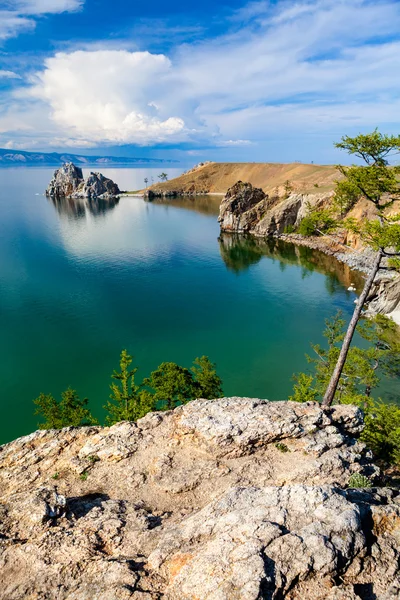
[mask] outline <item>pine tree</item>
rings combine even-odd
[[[33,402],[37,407],[35,411],[35,415],[40,415],[46,420],[38,425],[40,429],[59,429],[69,426],[83,426],[94,425],[98,423],[87,407],[88,402],[88,398],[80,399],[76,391],[70,388],[61,393],[61,401],[57,401],[51,394],[45,394],[41,393]]]
[[[197,396],[202,398],[209,399],[219,398],[223,396],[222,381],[216,371],[216,365],[212,363],[207,356],[203,356],[195,359],[191,370],[194,376],[194,380],[197,385]]]
[[[400,198],[400,186],[397,176],[400,172],[400,167],[389,167],[389,158],[400,150],[400,137],[384,135],[376,130],[370,134],[360,135],[353,138],[346,136],[335,146],[342,149],[364,161],[364,166],[354,165],[350,167],[338,166],[345,179],[337,184],[337,193],[342,204],[348,197],[349,207],[357,199],[363,197],[373,204],[377,212],[377,220],[359,223],[349,220],[345,223],[349,230],[356,231],[364,242],[376,251],[374,262],[361,294],[356,304],[353,315],[347,328],[337,360],[323,398],[323,406],[330,406],[333,402],[350,347],[356,327],[378,271],[382,266],[383,257],[389,257],[391,261],[388,268],[398,268],[400,264],[400,224],[395,221],[400,221],[400,216],[387,218],[384,210],[396,200]]]
[[[140,386],[135,384],[135,375],[138,369],[136,367],[132,369],[129,368],[133,360],[132,356],[128,354],[127,350],[122,350],[120,358],[120,371],[114,371],[111,378],[115,380],[110,386],[111,392],[110,399],[104,407],[108,414],[105,421],[109,425],[122,421],[135,421],[144,416],[153,409],[154,405],[153,400],[150,394]]]

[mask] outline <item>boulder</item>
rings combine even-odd
[[[117,197],[121,193],[117,185],[112,180],[105,177],[100,173],[91,173],[85,181],[83,177],[82,170],[71,163],[67,163],[55,171],[52,179],[46,191],[46,195],[55,198],[87,198],[92,199],[96,198],[108,200]]]
[[[46,191],[46,195],[54,198],[63,197],[70,197],[84,181],[82,171],[83,170],[71,163],[66,163],[55,171],[53,176]]]

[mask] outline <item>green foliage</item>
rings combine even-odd
[[[203,356],[195,359],[191,370],[193,374],[196,390],[197,397],[201,397],[207,399],[213,399],[223,397],[222,382],[216,371],[216,365],[210,361],[207,356]]]
[[[308,202],[307,207],[307,214],[301,221],[298,230],[300,234],[306,237],[319,234],[326,234],[336,229],[338,225],[333,215],[333,210],[329,208],[319,208],[315,206],[313,208]]]
[[[76,391],[69,388],[61,394],[61,401],[56,400],[51,394],[41,394],[33,401],[36,406],[35,414],[39,415],[44,418],[44,422],[39,424],[39,429],[59,429],[69,426],[84,426],[97,424],[97,420],[92,415],[87,407],[88,399],[80,399]]]
[[[295,230],[294,226],[290,224],[285,227],[283,232],[286,234],[290,234],[294,232]]]
[[[216,372],[215,365],[205,356],[195,359],[191,370],[171,362],[165,362],[160,365],[157,370],[153,371],[149,378],[144,379],[143,385],[150,387],[152,390],[152,396],[155,403],[160,404],[160,407],[167,410],[172,409],[179,405],[200,397],[208,399],[218,398],[222,396],[222,381]]]
[[[366,403],[373,389],[379,384],[380,378],[379,373],[383,373],[389,377],[400,377],[400,346],[396,337],[396,324],[390,319],[382,315],[378,315],[374,318],[369,320],[364,319],[359,323],[357,330],[360,336],[369,343],[367,347],[352,346],[349,351],[335,396],[335,401],[339,403]],[[315,371],[313,375],[301,373],[294,376],[295,384],[290,400],[302,402],[309,401],[317,401],[322,398],[336,363],[345,332],[345,324],[340,311],[335,316],[325,321],[326,326],[323,334],[327,341],[327,345],[323,347],[317,344],[311,346],[315,355],[311,357],[307,356],[308,362],[314,366]]]
[[[106,418],[106,424],[111,425],[121,421],[135,421],[144,416],[154,408],[154,401],[150,394],[140,386],[135,384],[135,376],[137,368],[129,369],[133,359],[126,350],[122,350],[120,358],[120,371],[114,371],[111,378],[116,381],[110,385],[111,392],[110,400],[104,407],[108,414]]]
[[[88,477],[88,473],[89,472],[85,471],[80,475],[80,479],[83,481],[86,481]]]
[[[395,254],[400,252],[400,223],[393,222],[393,217],[389,219],[385,218],[363,221],[359,222],[353,219],[346,219],[344,222],[345,227],[350,231],[359,234],[362,240],[368,245],[377,251],[381,248],[391,248],[390,253]],[[396,215],[395,218],[400,220],[400,215]]]
[[[314,377],[310,374],[302,373],[292,375],[295,382],[293,389],[293,395],[289,396],[288,401],[304,402],[311,402],[318,401],[318,394],[317,390],[313,387],[314,381]]]
[[[350,477],[348,483],[348,487],[351,488],[363,488],[363,489],[372,487],[372,484],[369,478],[359,473],[353,473]]]
[[[366,134],[360,134],[353,138],[349,136],[343,136],[341,142],[334,144],[337,148],[345,150],[350,154],[354,155],[361,159],[368,165],[373,165],[384,166],[388,165],[388,160],[393,154],[397,154],[400,149],[400,136],[381,134],[376,128],[372,133]]]
[[[52,475],[52,479],[57,480],[58,480],[60,476],[58,472],[57,472]]]
[[[400,466],[400,406],[395,404],[385,404],[379,401],[371,403],[365,412],[365,428],[361,436],[362,441],[366,443],[378,457],[390,463]]]
[[[276,442],[278,443],[275,443],[275,446],[280,452],[285,453],[290,452],[290,450],[286,444],[280,442]]]
[[[167,174],[163,172],[159,176],[158,174],[158,178],[159,178],[161,182],[167,181],[168,179],[168,178]]]
[[[357,405],[363,410],[365,417],[365,428],[360,438],[374,451],[378,458],[400,465],[400,406],[393,404],[384,404],[371,398],[371,393],[379,384],[382,374],[396,378],[400,376],[400,347],[396,325],[390,318],[378,314],[375,318],[369,320],[363,319],[357,326],[358,334],[369,344],[365,347],[352,346],[349,351],[334,398],[336,403]],[[326,346],[312,345],[315,356],[306,358],[314,367],[314,374],[300,373],[294,376],[295,382],[293,393],[289,400],[301,402],[318,401],[322,398],[333,371],[344,335],[345,324],[339,311],[335,316],[327,320],[324,335],[327,342]]]
[[[149,378],[144,379],[143,384],[153,389],[153,400],[157,403],[161,403],[161,407],[167,410],[172,409],[181,404],[183,404],[196,397],[196,388],[192,374],[188,369],[171,362],[164,362],[156,370],[152,372]]]
[[[361,193],[360,189],[347,179],[336,182],[336,186],[334,200],[334,205],[339,212],[340,217],[344,217],[353,207],[361,197]]]
[[[121,421],[136,421],[157,407],[162,410],[171,409],[196,398],[203,398],[210,399],[222,397],[222,381],[216,371],[216,366],[206,355],[196,358],[190,370],[171,362],[164,362],[147,378],[139,385],[135,384],[136,367],[130,369],[133,359],[126,350],[122,350],[120,358],[120,371],[113,371],[110,399],[104,407],[107,412],[106,425],[112,425]],[[34,402],[37,407],[35,414],[40,414],[46,421],[39,426],[43,429],[58,429],[68,426],[89,425],[98,424],[86,407],[88,399],[80,400],[75,390],[69,389],[62,394],[62,398],[59,403],[52,395],[41,394]],[[92,455],[87,458],[92,465],[99,459],[96,455]]]

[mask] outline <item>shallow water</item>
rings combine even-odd
[[[311,341],[321,343],[324,320],[341,308],[347,317],[353,310],[355,295],[346,289],[350,282],[356,280],[347,267],[317,252],[287,244],[245,239],[227,235],[220,237],[216,216],[220,198],[209,197],[148,203],[139,198],[122,198],[116,204],[63,201],[56,204],[42,195],[53,169],[0,169],[0,288],[0,369],[2,416],[0,427],[0,443],[36,429],[32,400],[41,392],[57,394],[70,385],[82,395],[89,397],[93,413],[103,419],[102,405],[108,400],[110,375],[117,365],[121,349],[126,348],[135,356],[140,378],[146,376],[163,361],[173,361],[189,367],[194,357],[206,354],[217,363],[226,394],[285,399],[292,389],[292,373],[306,368],[305,354]],[[111,177],[124,189],[140,189],[145,176],[156,179],[159,169],[103,169],[104,174]],[[179,170],[169,170],[171,177]]]

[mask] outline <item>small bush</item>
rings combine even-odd
[[[353,473],[350,477],[348,483],[348,488],[371,488],[372,484],[369,478],[359,473]]]
[[[88,477],[88,473],[89,472],[85,471],[80,475],[80,479],[83,481],[86,481]]]
[[[286,444],[279,442],[275,444],[275,446],[280,452],[285,453],[290,452],[290,450]]]
[[[308,237],[314,234],[316,229],[315,224],[312,218],[310,217],[304,217],[301,221],[298,229],[299,233],[303,236]]]
[[[52,477],[54,480],[58,480],[60,476],[58,472],[57,472],[53,474]]]

